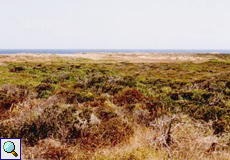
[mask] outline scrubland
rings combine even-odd
[[[161,159],[183,160],[208,159],[225,160],[230,159],[230,55],[196,55],[194,60],[162,62],[148,60],[148,62],[134,61],[136,62],[110,60],[106,59],[94,60],[76,57],[55,56],[48,59],[21,57],[11,60],[12,56],[0,56],[0,137],[9,138],[22,138],[22,159],[54,159],[83,160],[87,159],[104,160],[124,160]],[[200,59],[199,63],[195,63],[197,59]]]

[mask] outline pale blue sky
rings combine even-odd
[[[230,0],[0,0],[0,49],[52,49],[56,48],[69,49],[230,49]]]

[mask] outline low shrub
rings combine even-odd
[[[51,94],[54,89],[53,85],[49,83],[43,83],[39,84],[39,85],[35,87],[35,91],[38,93],[37,97],[40,98],[48,98]]]
[[[10,85],[3,85],[0,90],[0,112],[1,114],[8,110],[14,105],[25,100],[26,97],[28,97],[30,92],[28,91],[27,87],[26,87],[22,85],[14,85],[8,84]]]
[[[21,72],[25,70],[25,68],[21,66],[14,66],[8,70],[11,72]]]
[[[116,95],[115,94],[114,103],[121,106],[128,104],[132,104],[148,101],[148,98],[144,96],[141,92],[135,89],[127,88],[124,89]]]
[[[25,119],[20,125],[12,127],[2,126],[0,132],[1,136],[22,138],[23,142],[24,143],[29,146],[37,145],[39,141],[48,138],[53,138],[58,139],[62,142],[71,144],[75,144],[79,145],[79,147],[87,149],[94,149],[98,147],[114,146],[119,143],[126,141],[131,136],[133,132],[132,127],[128,123],[123,121],[117,114],[107,111],[98,109],[93,112],[92,108],[85,107],[81,108],[75,106],[56,105],[46,108],[37,118],[29,119]],[[93,115],[98,117],[99,121],[101,118],[101,123],[93,123],[91,117],[92,113]]]

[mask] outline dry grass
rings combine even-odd
[[[212,124],[194,120],[184,115],[177,115],[172,118],[167,117],[163,117],[157,120],[155,124],[151,124],[154,128],[154,137],[152,141],[152,145],[156,148],[160,148],[167,151],[169,158],[186,159],[216,159],[220,160],[229,159],[230,155],[230,147],[226,143],[230,137],[230,135],[226,134],[221,137],[218,137],[212,133],[215,131],[212,129]],[[171,130],[168,134],[168,128],[170,123],[172,123]],[[170,141],[167,139],[170,133]],[[214,143],[216,147],[212,147]]]
[[[209,160],[213,159],[220,160],[228,160],[230,156],[230,147],[226,145],[226,139],[230,138],[230,135],[224,135],[221,137],[214,136],[211,124],[194,120],[184,115],[175,115],[173,116],[167,116],[157,119],[151,124],[151,128],[138,125],[136,125],[135,132],[126,144],[121,144],[111,147],[107,147],[95,150],[96,151],[84,150],[78,147],[57,141],[59,140],[49,139],[41,140],[38,144],[33,147],[24,147],[23,154],[24,159],[77,159],[82,160],[86,159],[103,160],[129,160],[133,159],[138,160],[147,159],[145,160],[157,159],[161,160],[166,159],[192,160],[196,159]],[[170,143],[167,143],[167,136],[169,124],[172,120],[173,122],[170,133],[171,139]],[[215,142],[215,147],[212,146]]]

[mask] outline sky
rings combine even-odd
[[[0,0],[0,49],[230,49],[230,0]]]

